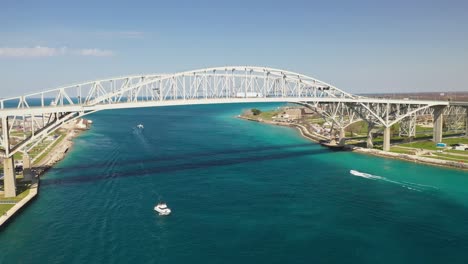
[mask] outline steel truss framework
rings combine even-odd
[[[400,123],[399,132],[399,136],[410,137],[414,137],[417,135],[416,134],[417,115],[412,113],[412,115],[405,117]]]
[[[466,124],[468,111],[466,107],[455,106],[451,106],[451,107],[446,108],[444,112],[444,122],[446,127],[448,131],[458,131],[463,130],[467,128],[468,124]]]
[[[300,103],[308,107],[321,115],[324,120],[332,124],[334,128],[342,133],[345,128],[354,123],[363,120],[367,122],[373,127],[379,126],[386,127],[390,127],[400,122],[400,136],[414,137],[416,134],[416,122],[418,116],[424,116],[428,115],[432,117],[434,111],[433,104],[418,103],[384,102],[366,102],[352,103],[332,102],[328,103],[324,102],[317,102],[313,103]],[[443,111],[444,123],[448,131],[458,131],[466,129],[465,123],[467,112],[466,107],[456,106],[446,106]]]
[[[105,79],[81,83],[36,93],[0,100],[0,117],[2,121],[2,132],[0,140],[6,157],[10,157],[18,151],[28,151],[39,140],[67,122],[99,110],[177,105],[254,102],[291,102],[306,105],[316,111],[339,129],[343,129],[358,119],[388,127],[406,118],[428,110],[434,106],[448,106],[449,102],[443,101],[390,100],[370,98],[353,95],[317,79],[301,74],[273,68],[249,66],[227,66],[188,71],[172,74],[159,74],[137,75]],[[22,130],[29,136],[13,145],[10,140],[12,128]]]
[[[451,132],[459,132],[466,129],[467,125],[466,120],[468,112],[466,107],[458,106],[455,105],[444,108],[443,115],[443,120],[444,126],[446,131]],[[434,108],[428,108],[420,111],[416,114],[413,114],[402,119],[400,123],[400,131],[399,135],[401,136],[414,137],[416,134],[416,124],[418,118],[424,118],[429,119],[433,121],[433,116]]]

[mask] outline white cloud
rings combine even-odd
[[[7,47],[1,48],[0,46],[0,57],[48,57],[53,56],[62,55],[66,53],[66,49],[65,47],[61,48],[52,48],[48,47],[36,46],[37,47],[28,48],[24,47],[20,48],[13,48]]]
[[[68,55],[89,56],[102,57],[111,56],[115,53],[109,50],[104,50],[95,48],[85,49],[70,49],[66,47],[62,47],[58,48],[50,47],[37,46],[35,47],[22,47],[18,48],[6,47],[0,47],[0,57],[28,58],[41,57],[47,57]]]
[[[77,51],[77,54],[84,56],[94,56],[98,57],[113,56],[114,54],[112,51],[108,50],[104,50],[93,48],[95,49],[82,49]]]

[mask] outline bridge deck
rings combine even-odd
[[[124,102],[114,103],[101,103],[92,105],[76,104],[69,104],[61,106],[52,106],[36,107],[32,106],[28,108],[5,108],[0,110],[0,117],[9,116],[18,116],[24,114],[36,115],[61,112],[83,112],[115,109],[136,108],[147,107],[170,106],[186,105],[209,104],[244,103],[280,102],[290,102],[294,103],[301,102],[311,102],[332,103],[336,102],[349,103],[366,103],[393,104],[418,105],[443,106],[453,105],[453,103],[448,101],[409,100],[393,99],[358,98],[354,99],[350,98],[318,98],[296,97],[272,97],[242,98],[232,97],[230,98],[215,98],[179,99],[151,101]],[[459,105],[468,105],[466,101],[464,104]]]

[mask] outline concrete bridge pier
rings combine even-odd
[[[31,162],[30,156],[26,153],[23,156],[23,172],[24,180],[27,181],[31,181],[32,179]]]
[[[468,106],[466,109],[465,124],[465,137],[468,138]]]
[[[390,145],[391,131],[391,127],[386,127],[385,125],[384,129],[383,138],[383,151],[390,151]]]
[[[16,179],[14,163],[13,157],[9,157],[11,158],[4,158],[4,196],[7,198],[12,197],[16,197]]]
[[[374,123],[368,122],[367,140],[366,144],[369,149],[373,148],[373,142],[372,131],[375,125]]]
[[[340,127],[339,132],[339,136],[340,140],[344,138],[345,138],[345,128],[344,127]]]
[[[434,107],[433,118],[433,142],[435,142],[437,143],[442,141],[443,121],[443,114],[445,106],[436,106],[438,107]]]
[[[339,140],[338,145],[345,145],[345,129],[344,127],[340,127],[339,130]]]

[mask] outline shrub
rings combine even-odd
[[[251,109],[252,114],[254,115],[258,115],[262,112],[258,109]]]

